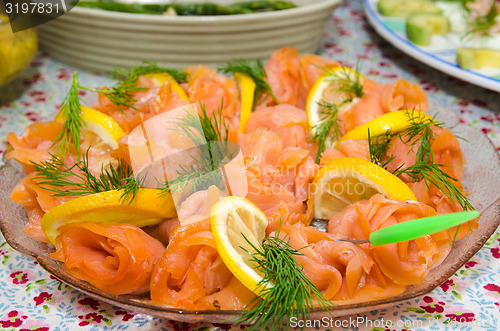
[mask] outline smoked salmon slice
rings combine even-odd
[[[51,158],[50,153],[54,154],[54,150],[52,147],[53,142],[63,127],[61,123],[53,121],[46,122],[39,122],[31,124],[26,128],[21,136],[19,136],[12,132],[8,132],[7,139],[10,147],[4,156],[15,160],[22,164],[26,173],[34,172],[34,168],[31,164],[31,162],[39,163],[44,161],[48,161]]]
[[[285,240],[289,240],[289,244],[304,255],[295,256],[307,276],[326,298],[334,302],[353,303],[369,300],[379,299],[396,295],[404,292],[405,286],[397,284],[383,274],[377,264],[370,250],[354,243],[333,241],[340,236],[335,234],[322,232],[313,227],[297,223],[293,225],[288,224],[281,227],[279,235]]]
[[[452,183],[455,187],[463,191],[463,184],[461,183],[462,169],[465,161],[462,154],[459,141],[449,129],[432,126],[433,137],[431,141],[431,149],[435,164],[440,164],[441,170],[457,180]],[[462,211],[462,206],[452,200],[440,189],[434,185],[423,180],[413,181],[407,174],[403,174],[399,177],[407,183],[415,195],[418,201],[425,203],[434,208],[440,214],[444,214]],[[411,144],[405,144],[400,138],[393,138],[387,152],[386,160],[393,158],[388,164],[388,170],[393,171],[401,166],[407,167],[415,164],[416,156],[416,152],[420,145],[417,141],[412,148]],[[473,220],[466,224],[454,227],[450,231],[456,240],[460,239],[474,231],[478,226],[477,220]],[[468,196],[465,190],[463,195]]]
[[[284,148],[289,147],[296,147],[310,151],[311,155],[315,155],[317,150],[316,144],[311,143],[311,134],[307,122],[307,117],[305,111],[294,106],[286,104],[274,105],[276,106],[259,107],[251,114],[248,122],[245,127],[245,132],[255,131],[258,127],[270,129],[281,137]]]
[[[154,269],[151,281],[151,298],[153,302],[192,310],[207,309],[242,309],[254,296],[251,291],[239,284],[222,260],[216,248],[211,229],[209,220],[204,220],[177,227],[171,232],[169,244]]]
[[[204,105],[207,114],[210,115],[215,111],[222,108],[222,113],[225,119],[237,127],[236,122],[238,120],[237,116],[240,110],[240,95],[236,80],[219,74],[214,70],[206,66],[199,65],[186,68],[185,71],[189,73],[189,77],[186,88],[189,99],[192,103],[200,104]]]
[[[148,292],[153,267],[159,259],[165,248],[159,241],[149,236],[141,229],[127,223],[107,224],[98,224],[86,222],[68,223],[60,227],[61,234],[56,238],[56,252],[48,255],[63,262],[63,268],[74,277],[84,280],[98,288],[112,294],[138,294]]]
[[[92,106],[94,108],[112,117],[120,126],[126,134],[130,133],[132,130],[143,122],[158,114],[189,104],[189,103],[180,96],[172,87],[170,79],[167,79],[164,84],[159,85],[157,81],[151,78],[140,76],[138,80],[137,86],[145,88],[145,91],[140,90],[132,94],[134,99],[134,108],[129,108],[119,107],[113,103],[103,94],[98,94],[98,102]]]
[[[265,212],[270,208],[277,206],[282,202],[289,203],[304,202],[307,198],[309,184],[319,168],[310,155],[305,154],[309,151],[299,148],[284,148],[283,140],[276,132],[260,127],[247,134],[240,134],[239,142],[245,163],[248,186],[248,193],[246,197]]]
[[[46,212],[54,207],[74,198],[75,197],[57,197],[53,196],[52,192],[42,188],[35,180],[36,172],[32,172],[19,181],[11,192],[10,197],[11,200],[24,206],[28,215],[28,222],[22,230],[31,238],[44,242],[49,242],[41,228],[40,220]]]
[[[407,242],[372,247],[368,244],[358,245],[369,249],[383,274],[396,283],[402,285],[414,284],[422,281],[430,268],[443,261],[451,248],[452,240],[446,230],[438,233]],[[437,214],[433,208],[423,203],[390,200],[377,193],[368,200],[360,201],[348,207],[343,211],[331,217],[328,227],[328,232],[342,237],[363,240],[368,238],[371,232],[402,222],[418,218],[433,216]]]
[[[285,47],[278,50],[271,55],[264,68],[266,72],[268,82],[273,92],[280,103],[292,105],[305,110],[306,99],[309,92],[314,83],[323,72],[327,69],[339,65],[336,61],[325,59],[317,55],[311,54],[299,55],[298,50],[293,47]],[[275,100],[269,97],[259,101],[265,105],[272,105],[276,104]]]
[[[428,105],[427,94],[416,84],[412,84],[404,79],[396,79],[393,83],[383,84],[377,83],[365,77],[363,81],[363,96],[354,103],[349,110],[339,115],[339,119],[343,127],[343,132],[347,132],[377,117],[389,112],[405,109],[424,111],[428,109]]]

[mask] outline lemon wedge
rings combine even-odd
[[[239,84],[240,89],[241,101],[241,110],[239,126],[239,131],[243,132],[245,126],[249,119],[251,113],[253,109],[254,97],[256,85],[253,79],[249,76],[239,72],[234,73],[234,77]]]
[[[160,84],[163,85],[168,80],[170,80],[170,83],[173,91],[175,91],[179,96],[179,97],[188,102],[190,103],[189,98],[185,92],[178,83],[172,76],[165,72],[166,73],[158,73],[148,74],[144,75],[144,77],[155,80],[156,81]]]
[[[341,141],[350,140],[361,140],[368,139],[368,129],[370,133],[370,137],[376,137],[382,135],[388,131],[392,134],[396,134],[405,130],[412,120],[423,121],[429,121],[434,122],[433,118],[426,113],[414,110],[400,110],[398,111],[390,112],[376,118],[359,126],[345,134],[337,143],[335,147],[338,147]]]
[[[118,142],[121,137],[125,135],[125,133],[116,121],[107,115],[95,109],[84,106],[81,106],[80,110],[82,119],[84,123],[84,126],[81,131],[82,140],[86,141],[90,145],[91,145],[97,149],[99,144],[108,145],[112,149],[118,148]],[[54,120],[64,124],[65,118],[63,111],[60,111],[56,116]]]
[[[123,190],[115,190],[97,193],[80,197],[57,206],[51,209],[42,217],[41,224],[41,228],[51,243],[55,244],[55,240],[59,233],[58,228],[63,225],[74,222],[89,222],[105,224],[110,223],[128,223],[140,227],[156,224],[162,220],[175,217],[176,211],[174,203],[170,195],[159,195],[159,190],[144,188],[139,188],[133,200],[129,203],[129,198],[124,202],[122,198]]]
[[[321,219],[328,219],[334,214],[341,211],[349,205],[358,201],[368,199],[375,194],[380,193],[389,198],[402,201],[416,199],[410,188],[401,180],[397,177],[383,168],[363,159],[352,157],[345,157],[332,160],[320,168],[313,181],[310,187],[310,194],[314,207],[314,217]]]
[[[250,201],[244,198],[236,196],[228,196],[218,201],[211,209],[210,215],[211,227],[217,249],[222,259],[228,268],[238,280],[254,293],[258,295],[261,291],[263,287],[257,286],[264,276],[255,269],[255,264],[251,261],[252,256],[243,249],[253,252],[253,249],[247,240],[251,242],[255,247],[259,247],[265,236],[265,231],[268,224],[268,220],[262,211]]]
[[[313,134],[315,133],[315,127],[322,122],[323,115],[321,113],[322,109],[321,104],[325,102],[341,105],[345,100],[352,99],[355,97],[349,87],[355,82],[357,87],[362,87],[363,76],[358,72],[347,67],[340,66],[329,69],[318,78],[311,88],[308,95],[306,103],[306,112],[309,125]],[[339,107],[339,115],[348,110],[353,102],[348,102]]]

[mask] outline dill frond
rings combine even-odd
[[[341,67],[340,71],[337,67],[329,67],[324,71],[324,75],[327,75],[330,82],[334,82],[338,84],[337,91],[347,93],[355,97],[361,98],[363,95],[363,87],[361,79],[357,65],[355,70],[352,72],[346,67]],[[353,72],[354,72],[354,77],[351,76]]]
[[[176,69],[165,67],[158,66],[157,63],[150,61],[144,61],[139,65],[134,66],[130,69],[120,68],[116,67],[110,74],[114,79],[124,81],[138,81],[139,76],[148,74],[159,73],[167,73],[174,79],[179,83],[183,83],[187,82],[188,77],[188,73],[184,71]]]
[[[304,254],[291,246],[287,234],[283,239],[279,237],[280,228],[279,226],[274,235],[265,237],[258,248],[245,237],[253,252],[242,247],[251,257],[250,261],[256,265],[256,270],[264,275],[258,287],[262,290],[261,294],[249,303],[246,312],[235,322],[239,324],[245,322],[256,322],[248,329],[253,330],[263,330],[267,328],[271,330],[282,330],[282,323],[292,317],[295,317],[309,321],[315,298],[320,308],[327,311],[335,305],[324,296],[307,277],[303,272],[303,268],[298,262],[296,257]]]
[[[88,149],[80,161],[69,167],[65,164],[63,160],[54,155],[50,161],[44,161],[40,163],[31,162],[37,173],[33,179],[44,189],[53,192],[53,196],[80,196],[114,190],[124,190],[120,199],[123,203],[126,200],[130,203],[135,197],[142,182],[133,176],[132,170],[126,164],[123,159],[118,159],[118,165],[115,167],[110,164],[108,170],[101,166],[101,171],[99,175],[92,174],[89,168],[88,157]]]
[[[396,157],[393,157],[386,161],[382,162],[382,157],[386,155],[388,149],[391,141],[393,137],[390,130],[387,131],[382,135],[371,138],[370,131],[368,128],[368,140],[370,159],[371,162],[382,167],[386,169],[388,164]]]
[[[117,85],[100,89],[89,88],[81,86],[80,88],[90,91],[94,92],[99,93],[105,96],[115,105],[123,112],[123,110],[128,108],[135,109],[135,101],[134,95],[138,92],[147,90],[147,88],[139,86],[136,86],[136,82],[128,81],[123,81]]]
[[[206,189],[212,185],[221,186],[223,177],[220,167],[234,157],[234,153],[229,146],[228,138],[229,134],[229,128],[225,122],[222,115],[222,104],[218,111],[208,115],[204,105],[200,104],[201,110],[201,114],[188,113],[176,122],[177,126],[175,130],[187,137],[197,146],[199,152],[197,156],[191,156],[195,163],[189,167],[184,167],[180,164],[177,172],[177,177],[165,183],[162,190],[162,194],[169,192],[183,192],[190,185],[195,191]]]
[[[247,60],[243,59],[239,59],[225,64],[225,66],[218,68],[218,71],[227,74],[233,74],[239,72],[244,74],[252,78],[256,86],[254,94],[254,108],[256,103],[260,98],[262,94],[267,93],[272,97],[275,102],[279,104],[280,102],[275,95],[271,87],[265,79],[267,75],[262,63],[260,60],[252,61]]]
[[[423,179],[428,188],[431,183],[443,192],[443,194],[453,202],[458,204],[465,210],[474,210],[474,209],[469,200],[464,194],[454,183],[458,183],[457,179],[449,175],[441,169],[445,165],[437,164],[415,163],[414,165],[397,170],[394,174],[398,176],[404,173],[411,177],[413,182]]]
[[[415,115],[415,110],[407,110],[406,113],[409,118],[409,123],[404,131],[399,135],[402,142],[413,147],[420,142],[420,146],[417,151],[416,156],[416,163],[433,163],[433,154],[431,148],[431,143],[434,138],[434,134],[432,130],[432,126],[439,127],[443,127],[443,123],[435,120],[434,118],[430,119]]]
[[[339,109],[342,104],[338,105],[330,103],[323,100],[318,104],[320,108],[319,112],[321,117],[320,122],[313,127],[314,134],[313,132],[312,140],[318,144],[318,149],[316,157],[316,162],[318,163],[322,153],[323,153],[326,148],[327,143],[332,143],[340,138],[342,134],[341,134],[338,116]]]
[[[408,110],[407,114],[409,118],[409,122],[405,130],[398,134],[400,140],[407,145],[413,150],[415,146],[420,145],[416,151],[415,164],[405,167],[404,163],[397,169],[392,172],[397,176],[407,174],[413,182],[423,180],[427,186],[433,185],[442,191],[445,196],[451,201],[459,205],[465,210],[472,210],[474,209],[462,190],[457,187],[458,180],[447,174],[442,168],[446,166],[435,163],[431,145],[435,137],[431,127],[443,127],[444,124],[434,119],[424,118],[415,114],[413,110]],[[371,162],[386,168],[387,164],[394,159],[394,157],[382,163],[382,157],[386,155],[387,149],[391,140],[395,135],[388,131],[383,135],[371,138],[368,130],[368,139]]]
[[[341,102],[337,103],[329,102],[323,99],[318,103],[319,109],[320,120],[313,128],[313,133],[312,140],[318,144],[318,151],[316,157],[316,162],[319,162],[320,157],[326,148],[327,143],[332,143],[340,138],[342,134],[338,119],[339,109],[344,105],[352,102],[354,98],[363,96],[363,88],[359,73],[356,68],[353,78],[352,71],[345,67],[337,68],[339,67],[330,67],[325,69],[324,73],[326,80],[333,84],[335,91],[343,94],[344,98]]]
[[[205,190],[214,185],[220,188],[223,180],[222,171],[218,169],[211,171],[211,168],[203,168],[199,169],[193,166],[186,168],[182,166],[178,166],[181,168],[177,172],[177,177],[168,181],[160,193],[161,196],[168,192],[173,193],[177,192],[182,193],[187,189],[188,185],[192,188],[194,192],[201,190]]]
[[[442,170],[443,165],[434,163],[434,157],[431,146],[434,139],[434,134],[432,130],[432,126],[439,127],[443,127],[444,123],[431,119],[414,116],[413,111],[407,111],[410,121],[406,129],[399,135],[402,142],[412,147],[419,143],[420,145],[416,153],[415,165],[407,167],[402,166],[393,173],[398,176],[404,173],[411,177],[414,182],[423,179],[428,187],[430,183],[440,189],[449,200],[460,205],[465,210],[474,210],[469,200],[459,188],[455,184],[459,181]]]
[[[498,23],[496,18],[500,15],[497,9],[497,0],[491,0],[491,6],[488,11],[485,15],[479,16],[467,22],[467,31],[464,36],[469,37],[480,36],[478,37],[486,36],[490,36],[490,29]],[[468,12],[467,1],[465,1],[463,5]]]
[[[129,108],[136,109],[135,106],[136,101],[134,97],[137,92],[147,90],[147,87],[136,86],[140,76],[143,75],[158,73],[167,73],[175,80],[179,83],[183,83],[187,81],[188,74],[183,71],[166,67],[162,67],[153,62],[143,62],[139,65],[135,66],[130,69],[116,68],[110,75],[119,82],[116,85],[101,89],[94,89],[83,87],[80,88],[99,93],[104,95],[121,110]]]
[[[80,110],[81,108],[78,92],[79,85],[78,80],[78,74],[75,72],[73,76],[72,84],[61,105],[61,111],[65,119],[64,126],[55,139],[52,146],[56,146],[55,155],[64,160],[66,156],[70,151],[72,146],[76,149],[78,160],[81,156],[80,139],[80,133],[83,122]]]

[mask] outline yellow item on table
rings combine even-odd
[[[8,16],[0,13],[0,85],[3,85],[11,81],[22,73],[28,66],[33,59],[37,51],[38,45],[36,30],[32,29],[25,30],[15,33],[12,32],[9,22]]]

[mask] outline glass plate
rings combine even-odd
[[[312,311],[312,319],[320,319],[325,316],[337,317],[390,307],[431,291],[450,277],[470,259],[484,244],[500,225],[500,157],[491,142],[481,131],[458,123],[458,117],[453,111],[441,107],[433,106],[429,112],[432,116],[438,110],[437,118],[445,123],[450,127],[455,126],[451,131],[466,140],[461,140],[461,147],[467,161],[464,170],[463,183],[469,194],[474,207],[481,212],[478,228],[474,233],[455,243],[453,248],[443,263],[431,270],[422,283],[410,286],[400,295],[381,300],[352,304],[337,304],[330,315],[318,309]],[[7,242],[16,250],[37,260],[41,267],[62,281],[94,298],[134,311],[185,322],[219,322],[237,317],[240,311],[193,311],[154,304],[145,295],[141,296],[123,295],[117,296],[106,293],[66,273],[59,262],[47,257],[47,254],[53,251],[53,247],[36,241],[26,236],[21,230],[28,219],[23,207],[9,200],[9,194],[18,181],[24,174],[19,164],[11,160],[6,160],[6,164],[0,171],[0,228]]]

